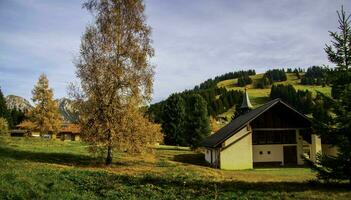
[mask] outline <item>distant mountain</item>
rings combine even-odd
[[[62,98],[57,100],[57,101],[59,105],[59,111],[62,117],[62,120],[66,122],[73,122],[77,120],[77,115],[75,115],[72,106],[72,101],[66,98]],[[26,112],[32,109],[33,107],[29,102],[29,101],[22,97],[14,95],[8,95],[6,98],[6,102],[7,106],[10,110],[15,108],[20,110],[24,112]]]
[[[72,106],[72,100],[66,98],[62,98],[57,100],[59,105],[59,111],[62,116],[62,119],[67,122],[72,122],[77,121],[77,115],[76,115]]]
[[[22,97],[17,96],[13,95],[8,95],[6,98],[6,103],[8,108],[11,109],[18,109],[24,112],[26,112],[33,108],[33,107],[29,102],[29,101]]]

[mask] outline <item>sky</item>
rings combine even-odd
[[[338,26],[336,12],[343,4],[346,12],[351,13],[351,2],[346,0],[252,0],[248,1],[230,0],[145,0],[146,8],[147,23],[153,28],[152,37],[155,56],[150,60],[155,67],[154,93],[152,102],[157,102],[166,98],[172,93],[190,89],[209,78],[229,72],[248,69],[255,69],[258,74],[273,68],[299,67],[304,68],[314,65],[330,64],[323,49],[330,41],[329,31],[336,31]],[[14,94],[30,100],[33,87],[37,81],[40,74],[44,73],[48,76],[50,87],[54,89],[55,98],[67,97],[67,84],[77,81],[73,61],[79,54],[80,39],[87,25],[93,22],[91,14],[82,8],[82,0],[0,0],[0,84],[2,92],[6,95]]]

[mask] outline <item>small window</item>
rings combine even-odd
[[[271,154],[271,151],[267,151],[267,154]]]
[[[261,151],[258,153],[261,155],[264,153]]]

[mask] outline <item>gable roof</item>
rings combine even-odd
[[[202,144],[205,147],[216,147],[240,130],[249,123],[265,112],[272,107],[277,104],[280,103],[284,105],[298,114],[302,117],[310,122],[310,120],[303,114],[299,112],[295,109],[282,101],[282,100],[278,98],[273,100],[272,100],[261,106],[243,115],[242,115],[235,119],[227,125],[210,136],[203,141]]]

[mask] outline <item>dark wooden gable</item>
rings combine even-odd
[[[288,106],[280,102],[270,108],[255,119],[250,123],[253,129],[258,128],[310,128],[311,125],[309,121],[303,116]]]

